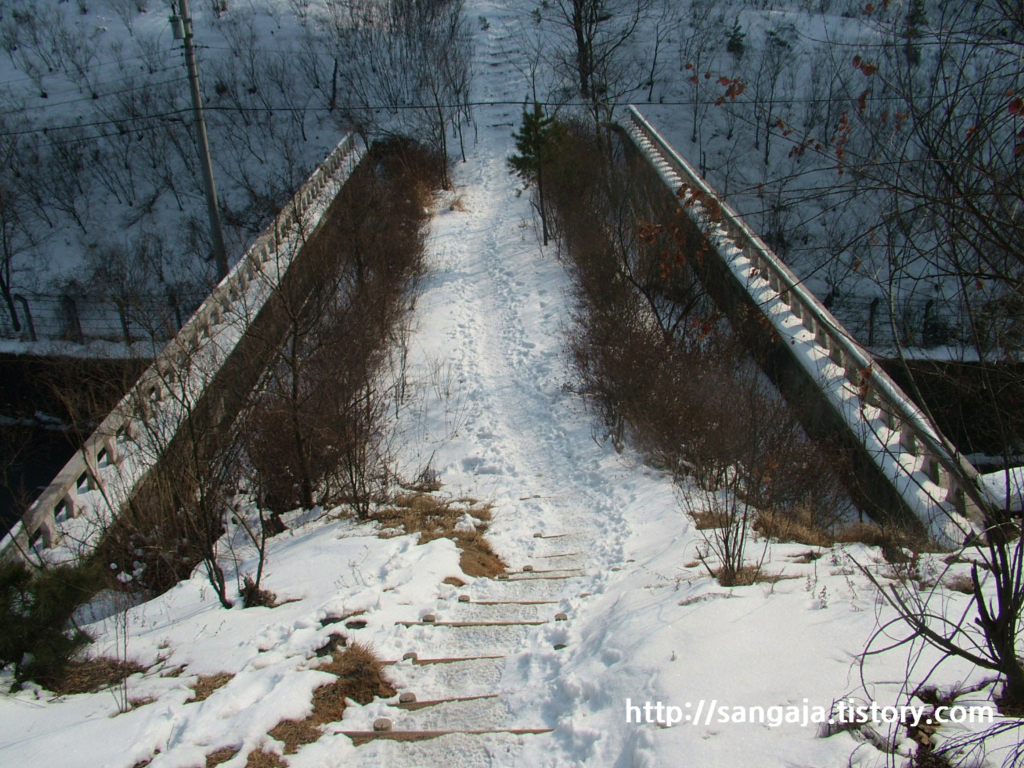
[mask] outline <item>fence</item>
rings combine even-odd
[[[915,514],[938,537],[947,539],[970,530],[990,503],[976,471],[887,375],[852,336],[790,270],[647,121],[632,105],[622,126],[703,233],[728,270],[783,340],[791,356],[815,381],[822,394],[908,510]]]
[[[0,311],[0,337],[28,340],[63,340],[77,342],[96,340],[131,342],[142,340],[166,341],[178,334],[185,322],[202,303],[209,292],[196,289],[165,291],[163,295],[150,294],[119,298],[83,288],[70,287],[62,292],[21,291],[17,296],[15,307],[21,326],[19,331],[15,331],[8,311]]]

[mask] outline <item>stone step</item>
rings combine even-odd
[[[407,702],[400,702],[395,706],[400,709],[412,711],[434,706],[456,702],[465,702],[485,700],[498,698],[498,694],[481,694],[483,695],[454,697],[445,699],[437,699],[419,700]]]
[[[420,741],[434,739],[444,736],[460,734],[465,735],[507,734],[514,735],[534,735],[552,733],[554,728],[512,728],[502,729],[454,729],[418,730],[362,731],[338,731],[337,733],[351,738],[356,746],[372,740],[382,739],[398,741]]]
[[[409,621],[396,622],[396,624],[407,627],[420,626],[426,626],[454,628],[491,627],[526,626],[536,626],[549,623],[552,619],[544,619],[542,620],[503,620],[481,621],[434,621],[430,622],[424,621],[417,622]]]

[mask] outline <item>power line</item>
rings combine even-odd
[[[41,110],[54,108],[85,101],[93,102],[107,97],[144,89],[157,87],[162,85],[186,81],[187,77],[182,76],[154,83],[148,83],[128,88],[85,96],[75,99],[38,105],[26,106],[19,108],[19,111]],[[179,69],[176,67],[167,67],[164,71],[174,70]]]
[[[142,54],[134,56],[127,57],[99,62],[83,67],[82,72],[89,72],[106,66],[115,65],[123,65],[125,62],[151,58],[149,54]],[[35,81],[39,79],[58,76],[61,73],[49,72],[48,73],[36,75],[28,75],[18,78],[12,78],[8,80],[0,80],[0,86],[6,86],[19,83]],[[160,52],[158,56],[162,59],[178,51],[177,49],[171,48]],[[70,75],[66,71],[62,74],[70,80]]]

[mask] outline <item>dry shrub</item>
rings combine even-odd
[[[755,566],[751,564],[746,564],[730,571],[724,567],[720,568],[714,570],[714,574],[721,585],[726,587],[739,586],[747,586],[761,580],[761,570],[759,566]]]
[[[492,506],[488,504],[478,504],[470,499],[450,500],[420,490],[396,495],[390,507],[379,511],[377,517],[382,528],[392,530],[402,530],[407,534],[420,533],[419,543],[423,544],[438,538],[450,538],[460,550],[460,566],[466,575],[476,577],[493,577],[505,572],[506,565],[494,551],[484,534],[486,527],[492,516]],[[473,531],[457,529],[457,524],[467,513],[477,521]]]
[[[811,442],[778,392],[755,364],[768,353],[745,329],[756,321],[737,312],[734,332],[703,287],[703,262],[711,257],[709,243],[643,161],[579,126],[569,126],[547,180],[560,252],[573,276],[576,310],[568,348],[584,394],[595,404],[617,448],[627,435],[652,463],[682,477],[694,477],[706,504],[694,499],[698,528],[716,531],[708,542],[728,551],[717,553],[735,571],[741,564],[749,510],[772,510],[771,528],[812,541],[826,540],[826,533],[851,507],[843,482],[844,456],[827,444]]]
[[[382,663],[367,646],[354,642],[344,649],[335,651],[328,662],[316,668],[334,675],[338,679],[314,690],[312,702],[313,710],[309,716],[301,721],[293,720],[280,721],[268,734],[285,745],[285,754],[293,754],[301,745],[317,741],[322,734],[321,726],[327,723],[341,721],[344,712],[346,699],[351,699],[363,705],[370,703],[374,698],[395,696],[397,692],[384,676]]]
[[[185,703],[200,702],[205,700],[217,690],[227,684],[234,676],[232,673],[218,673],[213,675],[199,676],[193,687],[194,692],[193,696],[188,699]]]
[[[259,587],[253,577],[247,574],[244,578],[241,593],[244,607],[248,608],[261,606],[273,608],[277,606],[277,599],[276,594],[268,590],[262,589]]]
[[[315,277],[310,294],[280,299],[289,326],[286,341],[278,348],[248,424],[246,445],[263,505],[279,513],[299,507],[349,505],[363,519],[392,480],[384,423],[394,392],[385,375],[398,328],[410,305],[409,296],[421,272],[429,201],[437,181],[437,159],[414,142],[397,139],[375,145],[340,192],[322,228],[307,246]]]
[[[69,662],[63,678],[55,682],[53,689],[56,693],[63,694],[89,693],[118,684],[133,674],[146,672],[148,668],[133,661],[125,661],[109,658],[99,658],[83,661],[73,661]]]

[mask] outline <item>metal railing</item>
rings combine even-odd
[[[950,504],[954,510],[977,524],[990,501],[979,481],[979,474],[851,335],[740,217],[672,147],[634,106],[629,106],[625,130],[655,168],[733,272],[745,276],[748,287],[757,279],[766,280],[772,296],[780,300],[813,338],[812,345],[838,367],[861,400],[859,408],[845,408],[831,396],[830,400],[856,436],[865,441],[873,437],[877,445],[868,452],[910,508],[931,517],[921,506],[918,494],[926,479],[943,490],[942,498],[931,497],[932,506]],[[766,311],[765,302],[752,295],[770,322],[778,329],[782,324],[772,312]],[[721,251],[726,244],[740,251],[729,258]],[[915,457],[908,467],[899,458],[900,454]],[[700,200],[714,201],[714,216]],[[732,262],[742,255],[747,262],[739,269]],[[668,169],[681,183],[673,185],[666,175]],[[886,438],[897,433],[896,445]]]
[[[0,559],[25,556],[38,536],[44,548],[53,548],[61,537],[57,518],[74,519],[82,513],[81,495],[84,491],[103,490],[108,513],[115,514],[130,499],[135,486],[158,461],[159,454],[135,455],[133,466],[118,475],[127,480],[120,487],[104,482],[103,467],[120,467],[131,453],[143,425],[150,423],[166,396],[169,383],[189,376],[190,361],[214,337],[216,327],[225,324],[228,314],[241,304],[244,316],[252,316],[278,285],[294,254],[284,246],[292,230],[301,224],[305,213],[335,177],[345,177],[360,159],[366,147],[351,134],[344,137],[194,313],[127,394],[106,417],[0,543]],[[248,289],[260,273],[268,286],[254,295]],[[272,257],[276,257],[276,270],[265,269]]]

